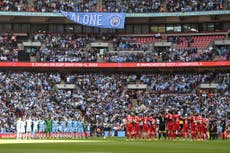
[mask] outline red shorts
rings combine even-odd
[[[189,124],[184,124],[183,127],[183,131],[184,133],[188,133],[188,128],[189,130],[188,125]]]
[[[150,134],[154,133],[155,135],[156,131],[156,126],[150,126],[149,131]]]
[[[140,125],[134,125],[134,128],[135,132],[140,132]]]
[[[180,126],[179,123],[174,123],[173,126],[173,130],[176,131],[176,130],[179,131],[180,130]]]
[[[202,127],[202,133],[207,133],[207,129],[203,124]]]
[[[142,130],[142,132],[148,132],[148,125],[143,125]]]
[[[167,125],[167,129],[170,131],[174,130],[173,129],[173,122],[168,122]]]
[[[197,126],[198,132],[202,132],[202,124],[199,123]]]
[[[127,125],[126,127],[126,131],[127,133],[131,133],[133,129],[133,126],[131,125]]]
[[[195,123],[191,123],[191,128],[190,126],[191,130],[192,131],[196,131],[196,124]]]
[[[191,134],[194,135],[198,134],[197,133],[196,129],[195,131],[193,130],[191,130]]]

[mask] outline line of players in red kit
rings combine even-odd
[[[207,130],[208,126],[208,120],[200,115],[196,115],[196,116],[192,114],[188,117],[181,117],[177,114],[172,112],[169,112],[165,114],[161,113],[157,115],[152,114],[148,116],[145,114],[141,117],[132,113],[126,117],[126,134],[127,140],[132,139],[132,140],[137,138],[138,137],[143,139],[147,139],[151,140],[153,135],[156,138],[160,139],[161,135],[163,134],[165,140],[167,136],[168,140],[175,140],[177,135],[185,139],[200,140],[208,139],[208,134]]]

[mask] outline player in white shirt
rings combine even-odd
[[[20,129],[21,136],[24,140],[25,138],[25,129],[26,123],[24,119],[22,117],[21,122],[20,126],[21,124]]]
[[[18,140],[20,140],[22,138],[21,131],[21,123],[22,125],[21,117],[19,117],[16,123],[17,139]]]
[[[26,122],[26,140],[27,138],[31,139],[32,123],[32,121],[31,117],[27,117]]]

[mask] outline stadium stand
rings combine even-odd
[[[224,7],[224,2],[223,0],[211,1],[207,0],[193,1],[186,0],[182,1],[174,0],[169,0],[166,5],[167,11],[170,12],[178,12],[183,11],[181,12],[198,11],[216,10],[222,10],[225,6]]]
[[[76,34],[71,34],[67,33],[63,34],[51,33],[36,33],[21,39],[12,34],[0,36],[0,42],[2,45],[0,55],[0,61],[18,61],[18,52],[22,50],[34,57],[36,61],[41,62],[102,62],[100,61],[109,62],[155,62],[192,61],[223,61],[229,60],[230,51],[229,50],[229,46],[215,46],[213,42],[220,40],[224,40],[226,39],[224,35],[199,35],[191,36],[187,33],[188,36],[169,36],[164,36],[160,38],[152,36],[119,36],[109,37],[108,39],[97,37],[97,38],[93,35],[84,35],[80,36]],[[89,46],[93,42],[105,42],[112,45],[107,51],[100,52],[100,49]],[[41,45],[29,49],[24,46],[18,44],[23,44],[23,42],[31,42],[39,42]],[[173,43],[166,47],[154,46],[158,42],[162,42]]]
[[[111,0],[105,0],[103,4],[102,12],[119,12],[136,13],[141,13],[154,12],[158,12],[162,11],[163,8],[161,6],[161,0],[157,0],[149,1],[151,0],[137,1],[132,1],[132,3],[128,2],[130,1],[126,1],[120,0],[121,1]]]
[[[97,1],[95,0],[89,0],[79,1],[71,0],[69,1],[61,0],[47,1],[37,0],[32,1],[34,2],[32,7],[32,11],[39,12],[59,12],[60,10],[69,11],[87,12],[95,12],[97,7]]]
[[[56,117],[60,120],[72,117],[82,116],[91,124],[94,131],[98,128],[110,130],[118,126],[124,131],[124,119],[131,111],[143,115],[147,113],[156,114],[161,111],[176,110],[180,116],[187,116],[191,113],[204,115],[208,118],[214,116],[216,120],[227,117],[226,110],[230,108],[229,97],[230,86],[228,66],[222,73],[222,67],[214,68],[200,66],[197,70],[194,66],[190,70],[186,67],[181,68],[179,73],[175,67],[168,67],[165,71],[164,67],[152,71],[151,66],[148,70],[137,67],[128,72],[124,69],[108,68],[90,68],[90,72],[81,67],[76,72],[64,67],[58,67],[58,69],[51,69],[54,67],[34,69],[34,67],[21,67],[17,70],[13,66],[10,70],[4,67],[4,62],[47,62],[48,64],[56,62],[76,63],[81,62],[113,63],[136,62],[164,62],[168,64],[172,63],[206,61],[230,61],[229,22],[229,14],[205,16],[176,16],[155,18],[151,17],[128,18],[124,30],[90,28],[85,26],[72,24],[63,17],[57,17],[35,16],[31,12],[31,16],[2,16],[0,27],[0,61],[3,66],[0,70],[0,133],[15,132],[16,128],[16,119],[22,116],[45,117],[49,116]],[[184,0],[180,1],[176,0],[134,0],[130,1],[124,0],[35,0],[0,0],[0,11],[35,12],[43,13],[50,12],[57,13],[61,10],[79,12],[101,12],[154,13],[172,12],[214,11],[230,9],[230,0],[199,0]]]
[[[50,1],[34,0],[29,1],[27,0],[0,0],[0,11],[16,11],[20,12],[24,11],[39,12],[60,12],[60,10],[68,11],[89,12],[93,12],[97,11],[104,12],[115,12],[138,13],[161,12],[182,12],[201,11],[216,10],[220,10],[229,9],[229,1],[220,0],[214,1],[203,0],[201,1],[195,1],[183,0],[185,1],[171,0],[167,1],[165,5],[162,0],[147,0],[141,1],[135,0],[131,2],[124,0],[104,0],[98,7],[97,0],[81,0],[77,1],[73,0],[65,1],[67,0],[54,0]]]
[[[97,55],[98,51],[94,49],[87,49],[86,44],[96,39],[93,37],[83,36],[81,37],[70,34],[62,34],[64,35],[56,34],[35,34],[33,38],[34,42],[35,41],[41,42],[42,46],[37,53],[39,57],[41,62],[96,62],[97,60]]]
[[[28,6],[28,1],[26,0],[1,0],[0,3],[0,10],[3,11],[13,11],[18,12],[29,11]]]
[[[222,118],[225,114],[225,109],[229,107],[229,90],[230,86],[229,79],[229,74],[223,73],[213,75],[213,73],[205,74],[196,74],[192,73],[180,74],[156,74],[148,73],[140,75],[135,74],[111,73],[113,74],[99,73],[67,74],[53,73],[19,72],[6,71],[0,73],[1,83],[1,116],[0,121],[6,124],[2,124],[1,131],[9,132],[15,131],[15,121],[18,116],[33,116],[44,117],[49,115],[61,118],[82,114],[87,118],[94,127],[100,126],[104,127],[108,126],[112,129],[116,125],[123,127],[123,120],[132,109],[141,114],[145,111],[149,111],[155,113],[162,109],[178,109],[181,115],[189,114],[189,112],[206,114],[208,116],[216,114],[216,118]],[[197,90],[200,84],[207,82],[214,82],[219,84],[216,89],[218,94],[213,95],[211,94],[204,98]],[[74,84],[77,86],[73,89],[58,89],[55,84]],[[128,84],[147,84],[147,89],[129,89]],[[202,99],[203,105],[198,104]]]

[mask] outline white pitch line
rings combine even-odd
[[[33,143],[82,143],[97,142],[104,142],[106,141],[96,140],[14,140],[10,139],[10,140],[5,139],[4,141],[4,139],[0,139],[0,144],[18,144]]]

